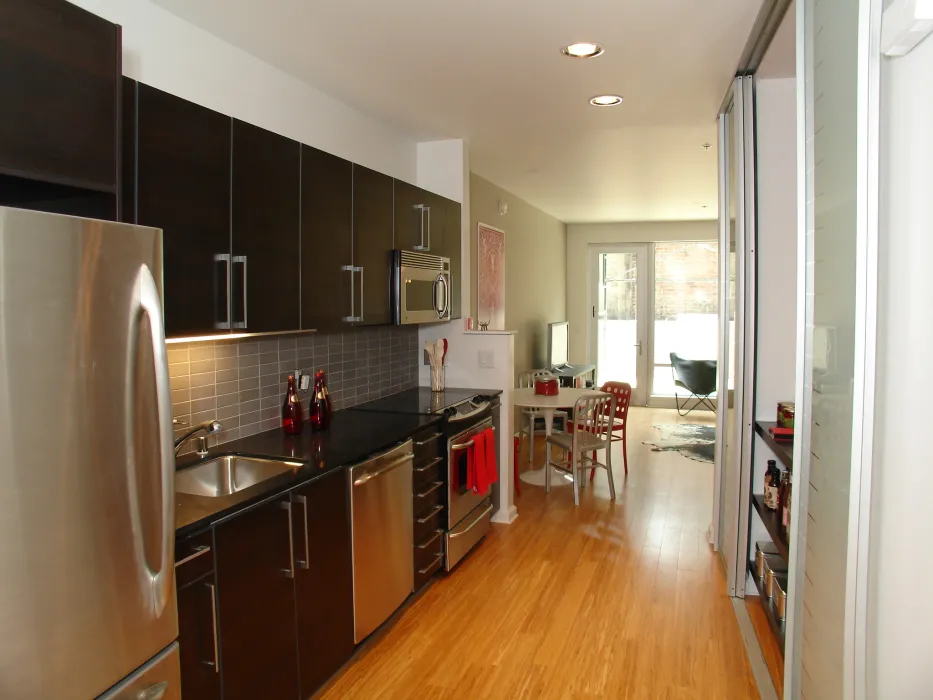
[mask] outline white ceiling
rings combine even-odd
[[[421,139],[464,138],[470,143],[471,170],[564,221],[579,222],[714,218],[716,214],[716,113],[762,0],[627,0],[394,0],[155,0],[170,11],[315,86]],[[607,53],[590,60],[573,60],[560,55],[559,48],[577,40],[603,43]],[[587,98],[600,93],[622,93],[626,103],[614,108],[591,108]]]

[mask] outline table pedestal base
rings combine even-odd
[[[522,482],[542,487],[545,487],[545,472],[544,468],[525,471],[519,475]],[[556,487],[570,485],[573,481],[570,475],[551,466],[551,488]]]

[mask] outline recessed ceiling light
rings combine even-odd
[[[590,42],[580,42],[571,44],[562,48],[561,51],[564,55],[574,58],[589,58],[601,55],[604,51],[603,47],[598,44]]]
[[[616,95],[599,95],[591,98],[589,104],[600,107],[607,107],[619,105],[623,102],[623,97]]]

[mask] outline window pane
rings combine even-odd
[[[653,394],[658,395],[673,395],[674,389],[670,366],[670,353],[675,353],[687,359],[716,360],[718,345],[718,244],[714,241],[702,242],[668,242],[655,244],[654,343],[654,375]]]

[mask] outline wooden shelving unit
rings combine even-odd
[[[789,562],[789,544],[785,533],[782,526],[780,514],[767,508],[764,503],[764,497],[760,494],[753,494],[752,498],[754,507],[783,559]]]
[[[759,593],[759,598],[770,627],[779,645],[782,654],[784,653],[785,645],[785,622],[779,619],[776,605],[773,600],[769,599],[764,588],[764,583],[757,578],[755,568],[754,562],[749,562],[748,570],[754,581]]]
[[[776,427],[777,422],[755,421],[755,431],[773,451],[783,465],[785,469],[793,471],[793,442],[780,442],[775,440],[768,432],[769,428]]]

